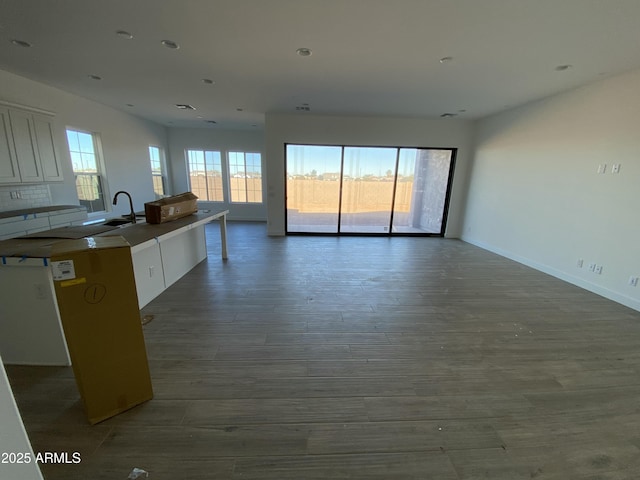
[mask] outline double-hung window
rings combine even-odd
[[[240,203],[262,203],[262,174],[261,153],[228,152],[229,162],[230,192],[231,202]]]
[[[191,191],[202,201],[219,202],[224,202],[222,168],[221,155],[219,151],[196,150],[187,150],[187,164]]]
[[[158,146],[149,146],[149,151],[152,175],[154,192],[157,198],[162,198],[165,194],[165,180],[163,172],[163,152]]]
[[[101,160],[99,156],[99,140],[97,134],[75,130],[66,129],[67,137],[79,202],[87,208],[88,213],[107,211],[108,202],[105,198],[108,193]]]

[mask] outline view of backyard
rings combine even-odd
[[[287,231],[293,233],[391,233],[402,233],[441,234],[452,159],[452,150],[374,147],[348,147],[287,145]]]

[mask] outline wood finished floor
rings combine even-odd
[[[134,466],[150,472],[149,479],[423,479],[466,480],[571,479],[640,479],[640,313],[460,241],[435,238],[267,237],[265,224],[229,223],[229,261],[220,261],[218,225],[207,226],[209,258],[142,311],[156,318],[144,327],[155,394],[154,400],[96,426],[87,426],[70,368],[7,367],[11,382],[35,451],[81,452],[82,464],[42,466],[46,480],[125,479]]]

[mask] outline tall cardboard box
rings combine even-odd
[[[120,236],[68,240],[54,244],[51,259],[51,266],[61,319],[78,388],[90,423],[95,424],[129,409],[152,398],[153,393],[138,305],[130,245]]]

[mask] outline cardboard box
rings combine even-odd
[[[129,409],[152,398],[153,394],[139,310],[130,246],[122,236],[112,236],[60,241],[52,246],[51,266],[58,306],[77,385],[90,423],[95,424]]]
[[[173,196],[154,201],[145,203],[145,214],[147,223],[156,224],[163,223],[195,213],[198,209],[197,204],[198,197],[194,194],[190,192],[187,192]]]

